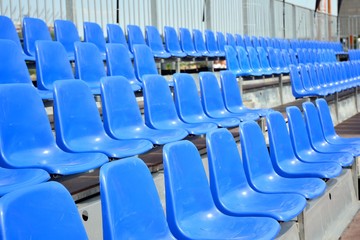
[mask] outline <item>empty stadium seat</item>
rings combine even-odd
[[[74,75],[72,69],[72,67],[68,59],[68,56],[64,47],[60,42],[52,41],[36,41],[36,73],[37,85],[38,89],[42,90],[53,91],[53,83],[58,80],[65,80],[74,79]]]
[[[23,83],[34,87],[27,67],[22,53],[20,47],[13,41],[5,39],[0,39],[0,84]],[[44,99],[52,99],[53,95],[52,91],[42,90],[36,89],[40,96]]]
[[[219,84],[216,77],[214,73],[210,72],[200,72],[199,75],[201,94],[201,99],[203,108],[205,113],[209,116],[213,118],[222,118],[226,117],[237,118],[241,121],[256,120],[260,118],[258,114],[254,113],[232,113],[227,110],[225,106]]]
[[[289,221],[294,218],[302,212],[306,205],[306,199],[302,196],[298,194],[268,194],[259,192],[252,189],[247,180],[243,164],[235,141],[231,133],[225,129],[220,129],[210,132],[206,137],[206,144],[208,156],[209,171],[210,187],[214,201],[218,209],[228,215],[239,216],[260,216],[271,217],[279,221]]]
[[[251,75],[256,76],[268,75],[272,73],[268,72],[265,72],[262,68],[259,61],[258,55],[256,51],[253,47],[248,47],[245,51],[245,49],[241,47],[237,47],[236,49],[238,54],[238,57],[241,68],[245,71],[245,66],[247,70],[248,69],[250,68],[252,70]]]
[[[76,153],[83,152],[100,152],[105,154],[110,158],[121,158],[141,154],[153,148],[152,143],[146,140],[118,140],[109,137],[106,133],[98,111],[96,103],[90,89],[85,82],[77,80],[57,81],[54,84],[54,113],[56,136],[56,141],[60,147],[67,151]]]
[[[36,41],[41,40],[52,41],[52,39],[48,28],[45,22],[39,18],[23,17],[22,33],[24,41],[24,52],[28,55],[34,57],[35,55],[35,45]]]
[[[236,48],[238,63],[239,61],[239,65],[242,71],[242,76],[258,76],[263,74],[257,71],[255,72],[250,64],[248,53],[243,47],[239,46],[236,47]],[[259,68],[258,70],[260,70]]]
[[[95,44],[98,48],[101,54],[102,54],[102,58],[105,59],[105,49],[106,41],[104,35],[104,33],[101,27],[98,23],[92,22],[85,22],[83,23],[84,35],[84,40],[85,42],[89,42]]]
[[[360,155],[360,145],[352,145],[341,143],[335,143],[337,144],[327,142],[324,136],[323,131],[321,124],[319,115],[317,110],[313,103],[309,102],[305,102],[303,105],[304,117],[306,124],[307,129],[312,147],[317,151],[322,152],[344,152],[351,153],[355,157]]]
[[[308,69],[307,65],[301,64],[299,64],[301,80],[303,86],[305,90],[309,93],[311,93],[310,96],[324,96],[328,95],[328,92],[320,88],[315,88],[313,82],[316,79],[313,79],[308,70]]]
[[[231,46],[230,45],[226,45],[224,49],[225,49],[225,53],[226,63],[227,70],[229,70],[238,77],[241,76],[246,75],[246,73],[241,70],[237,57],[237,53],[235,49]]]
[[[246,48],[246,46],[243,38],[242,35],[238,34],[235,34],[235,38],[236,46],[240,46],[241,47]]]
[[[109,78],[110,77],[101,79],[101,98],[104,127],[108,135],[117,139],[146,139],[158,145],[180,140],[186,137],[188,133],[183,129],[175,129],[159,130],[150,128],[146,126],[142,118],[140,110],[134,94],[128,82],[122,77],[117,77]]]
[[[224,50],[220,50],[217,43],[214,32],[210,30],[205,30],[205,41],[206,47],[208,51],[208,52],[213,53],[215,56],[220,57],[224,57],[225,55],[225,54]]]
[[[303,84],[302,79],[300,75],[298,67],[294,65],[290,65],[290,75],[291,83],[292,93],[295,98],[300,98],[312,96],[316,96],[317,94],[317,92],[313,90],[309,90],[305,89]]]
[[[217,125],[210,123],[196,123],[191,124],[182,122],[179,118],[177,114],[176,110],[170,90],[166,80],[163,76],[159,75],[145,75],[143,80],[144,100],[144,107],[145,123],[150,127],[156,129],[177,129],[181,128],[186,130],[190,134],[197,135],[201,135],[206,133],[209,131],[217,128]]]
[[[355,158],[350,153],[340,152],[319,152],[314,150],[311,144],[303,117],[300,109],[294,106],[286,108],[288,123],[289,131],[293,148],[297,157],[303,161],[310,162],[335,162],[339,164],[344,167],[351,166]]]
[[[245,48],[250,47],[254,47],[251,40],[250,36],[246,35],[244,35],[243,38],[245,44]]]
[[[40,184],[9,193],[0,199],[0,210],[1,214],[0,223],[0,238],[3,239],[78,239],[88,239],[85,229],[75,204],[70,194],[60,183],[54,182],[49,182]]]
[[[88,153],[78,154],[63,152],[56,144],[47,115],[42,101],[40,97],[32,86],[25,84],[4,84],[0,86],[0,102],[2,111],[0,113],[0,138],[3,145],[0,147],[1,157],[0,165],[9,168],[40,168],[45,170],[51,174],[66,175],[84,172],[97,168],[109,160],[105,155],[98,153]]]
[[[128,42],[130,51],[134,54],[134,45],[146,45],[145,39],[141,29],[138,25],[127,25]]]
[[[121,44],[115,43],[110,43],[106,45],[106,58],[107,74],[110,76],[123,76],[128,80],[134,92],[135,91],[141,90],[142,83],[136,78],[133,66],[130,58],[127,54],[128,50],[129,51],[127,47]]]
[[[187,55],[181,48],[178,36],[176,31],[173,27],[167,26],[165,26],[164,29],[164,37],[165,47],[166,51],[170,53],[172,57],[183,58],[187,56]]]
[[[284,74],[285,73],[289,73],[289,70],[287,66],[285,65],[283,57],[282,58],[281,54],[278,49],[275,49],[271,47],[269,47],[267,48],[269,60],[270,65],[275,71],[279,71]]]
[[[193,58],[202,57],[202,54],[196,51],[191,33],[188,28],[179,28],[179,32],[180,44],[182,51],[186,53],[189,57],[195,57]]]
[[[11,19],[9,17],[2,15],[0,15],[0,30],[1,28],[0,35],[0,39],[5,39],[14,41],[18,48],[21,49],[22,56],[24,60],[35,61],[35,57],[34,56],[30,56],[26,54],[25,53],[22,46],[15,26]]]
[[[147,26],[145,27],[146,41],[147,45],[150,47],[153,53],[154,57],[163,59],[170,58],[171,56],[171,54],[165,51],[165,50],[162,38],[157,28],[153,26]]]
[[[280,74],[280,71],[275,70],[271,68],[268,57],[268,54],[262,46],[256,48],[258,54],[259,60],[261,67],[264,70],[262,71],[268,75],[279,74]],[[251,49],[250,52],[252,51]]]
[[[314,177],[327,179],[330,178],[334,178],[340,175],[342,169],[340,165],[336,163],[332,162],[313,163],[305,162],[300,161],[295,155],[285,120],[280,112],[274,112],[268,114],[266,118],[269,140],[270,154],[273,166],[276,172],[280,175],[284,177]]]
[[[272,109],[251,109],[246,107],[243,103],[242,98],[236,78],[236,76],[230,71],[221,71],[220,73],[220,77],[221,89],[224,102],[226,109],[234,113],[244,113],[249,112],[258,114],[260,116],[265,116],[269,113],[273,111]]]
[[[75,25],[72,21],[68,20],[59,20],[59,19],[54,21],[54,30],[55,40],[60,42],[65,48],[68,54],[69,60],[74,60],[74,54],[75,50],[74,47],[74,43],[77,42],[81,41],[79,35],[78,31]]]
[[[229,33],[226,33],[226,37],[227,45],[229,45],[235,49],[237,45],[237,43],[233,34]]]
[[[182,121],[189,123],[196,123],[209,122],[217,124],[220,127],[237,127],[240,122],[237,118],[209,118],[204,112],[199,95],[195,82],[193,78],[190,74],[182,73],[178,73],[173,75],[174,83],[174,100],[178,115]]]
[[[297,65],[299,64],[297,56],[295,51],[291,49],[288,50],[291,61],[291,62],[293,65]]]
[[[218,48],[220,52],[224,52],[224,57],[225,55],[225,48],[226,42],[224,34],[221,32],[216,32],[216,37]]]
[[[211,193],[200,155],[196,147],[190,141],[180,141],[182,142],[170,143],[164,146],[163,155],[165,185],[166,213],[167,219],[170,229],[176,238],[181,239],[273,239],[279,232],[280,226],[276,220],[266,217],[237,217],[225,215],[218,210],[211,195]]]
[[[141,159],[133,157],[124,159],[103,166],[100,171],[100,189],[103,229],[103,233],[104,239],[175,239],[172,235],[169,229],[157,191],[151,174],[147,166]]]
[[[132,58],[133,58],[133,54],[130,52],[128,44],[124,33],[122,28],[117,24],[107,24],[107,29],[108,43],[112,43],[123,44],[126,48],[128,51],[129,57]]]
[[[251,187],[257,191],[265,193],[296,193],[301,195],[308,199],[313,199],[319,197],[324,193],[326,186],[325,182],[318,178],[286,178],[281,176],[276,173],[273,167],[265,141],[263,134],[258,124],[252,121],[240,123],[240,140],[243,160],[246,174]]]

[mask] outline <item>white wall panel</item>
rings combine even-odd
[[[229,33],[236,34],[234,33],[243,34],[243,0],[211,0],[211,29],[214,31],[220,31],[224,33]]]

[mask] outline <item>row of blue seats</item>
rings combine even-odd
[[[356,61],[360,60],[360,50],[358,49],[350,49],[348,50],[349,60],[352,61]]]
[[[290,66],[290,75],[292,88],[292,92],[295,98],[310,97],[318,97],[325,96],[349,89],[358,87],[360,84],[360,62],[339,62],[337,63],[329,63],[301,64],[297,66],[293,65]]]
[[[341,138],[335,132],[328,106],[324,99],[318,99],[315,105],[309,102],[303,103],[304,117],[298,107],[288,107],[286,111],[289,123],[289,130],[281,113],[275,112],[269,113],[267,120],[269,135],[270,154],[260,127],[253,121],[241,123],[239,127],[242,158],[231,133],[225,129],[211,130],[206,136],[206,142],[210,180],[209,184],[199,152],[190,141],[181,141],[165,144],[163,152],[166,204],[166,218],[163,211],[157,191],[150,172],[141,159],[133,157],[105,164],[100,168],[100,190],[104,239],[143,238],[158,239],[162,238],[173,239],[274,239],[280,231],[279,221],[290,221],[300,214],[306,206],[306,200],[317,198],[325,192],[326,184],[322,179],[335,178],[341,174],[343,167],[351,166],[355,156],[360,156],[360,138]],[[53,181],[13,191],[0,198],[1,226],[0,235],[2,239],[27,238],[62,239],[67,238],[88,239],[75,205],[70,195],[64,187]]]
[[[135,44],[146,44],[152,49],[153,53],[156,58],[167,58],[171,57],[180,58],[189,57],[193,58],[200,57],[209,57],[211,58],[224,57],[224,45],[248,47],[261,47],[265,48],[270,47],[289,50],[290,49],[296,50],[298,48],[333,49],[338,50],[336,43],[315,41],[305,41],[280,39],[276,38],[251,37],[244,35],[244,38],[238,34],[233,35],[229,33],[225,35],[221,32],[214,32],[210,30],[205,30],[204,35],[200,30],[194,29],[192,33],[186,28],[179,28],[179,37],[174,27],[164,26],[164,42],[157,28],[153,26],[146,26],[144,36],[139,26],[135,25],[127,25],[127,40],[121,27],[116,24],[107,24],[108,43],[119,43],[129,47],[129,55],[132,56]],[[24,53],[27,60],[35,60],[35,44],[36,40],[52,40],[50,33],[46,24],[42,19],[25,17],[23,20]],[[55,39],[63,44],[68,53],[70,59],[74,58],[74,43],[81,40],[77,29],[73,22],[68,20],[55,20],[54,27]],[[84,40],[95,44],[99,49],[101,53],[105,56],[105,47],[106,41],[104,37],[103,31],[97,23],[91,22],[84,22]],[[0,38],[11,39],[21,45],[13,22],[7,16],[0,16],[0,26],[3,30],[0,34]]]

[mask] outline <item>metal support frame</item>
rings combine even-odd
[[[279,89],[280,101],[281,105],[284,104],[283,93],[283,74],[280,74],[279,79]]]

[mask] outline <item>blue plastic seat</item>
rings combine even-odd
[[[247,47],[248,58],[250,63],[251,68],[253,71],[252,75],[257,76],[268,75],[272,75],[273,73],[273,71],[269,71],[269,69],[263,69],[260,63],[258,54],[254,47]],[[239,51],[238,54],[239,58],[240,58]],[[240,59],[238,60],[240,61]]]
[[[212,52],[209,52],[206,47],[205,42],[203,35],[203,34],[200,30],[196,29],[193,29],[193,38],[194,46],[195,50],[199,53],[204,57],[209,57],[211,58],[216,57],[216,54]]]
[[[325,182],[318,178],[285,178],[276,173],[273,167],[265,141],[263,134],[258,124],[252,121],[240,123],[240,140],[245,171],[251,187],[257,191],[265,193],[295,193],[303,195],[306,199],[313,199],[322,195],[326,188]]]
[[[251,38],[251,42],[252,42],[254,48],[257,49],[259,47],[261,47],[259,40],[256,36],[252,36]]]
[[[127,54],[128,50],[129,51],[127,47],[121,44],[115,43],[110,43],[106,45],[106,56],[107,74],[110,76],[123,76],[128,80],[134,92],[140,90],[142,85],[140,81],[136,78],[133,66],[130,58]]]
[[[293,65],[298,65],[299,63],[296,52],[292,49],[290,49],[288,50],[290,57],[291,61]]]
[[[193,78],[190,74],[182,73],[178,73],[173,75],[174,83],[174,99],[177,112],[181,120],[188,123],[194,123],[211,122],[216,124],[220,127],[237,127],[240,122],[237,118],[209,118],[204,112],[202,107],[201,102],[195,82]]]
[[[327,142],[324,135],[319,115],[318,111],[312,102],[308,102],[303,103],[304,116],[308,133],[312,147],[317,151],[322,152],[344,152],[352,154],[355,157],[360,155],[360,145],[356,145],[352,144],[352,145],[341,143],[335,143],[337,144]]]
[[[52,41],[52,39],[48,28],[45,22],[42,20],[38,18],[24,17],[23,20],[22,32],[24,41],[24,51],[26,55],[33,57],[35,56],[35,45],[36,41],[41,40]]]
[[[170,53],[173,57],[183,58],[187,56],[187,54],[181,49],[179,39],[176,31],[173,27],[167,26],[165,26],[164,29],[164,37],[165,47],[166,51]]]
[[[242,47],[246,49],[246,47],[243,37],[239,34],[235,34],[235,38],[236,46],[238,46]]]
[[[103,78],[101,81],[101,98],[104,127],[108,135],[117,139],[146,139],[157,145],[180,140],[186,137],[188,133],[182,129],[176,129],[160,130],[152,129],[146,126],[140,112],[139,107],[134,94],[131,90],[130,84],[122,77],[114,77],[112,78]]]
[[[340,175],[342,169],[340,165],[336,163],[332,162],[313,163],[305,162],[300,161],[296,156],[294,152],[289,134],[285,120],[280,112],[274,112],[268,114],[266,119],[269,139],[270,153],[271,158],[275,171],[280,175],[284,177],[315,177],[327,179],[330,178],[334,178]]]
[[[298,67],[294,65],[290,65],[290,77],[291,81],[292,93],[295,98],[299,98],[312,96],[316,96],[319,94],[313,89],[305,89],[304,85],[303,84],[303,77],[305,78],[307,77],[308,79],[308,76],[300,76]],[[306,72],[302,73],[305,74],[309,74]]]
[[[34,87],[26,64],[23,55],[20,48],[16,43],[11,40],[5,39],[0,39],[0,84],[23,83]],[[52,99],[53,95],[52,91],[40,90],[36,89],[40,96],[44,99]]]
[[[182,51],[186,53],[189,57],[197,58],[198,57],[202,57],[202,54],[196,51],[195,48],[191,34],[191,32],[186,28],[179,28],[179,32],[180,44]]]
[[[70,63],[65,49],[60,42],[54,41],[36,41],[36,67],[37,85],[38,89],[42,90],[53,91],[53,83],[58,80],[65,80],[74,79],[74,75],[72,69],[72,67]]]
[[[1,227],[0,232],[0,238],[5,240],[10,239],[88,239],[86,232],[76,206],[70,194],[60,183],[54,182],[50,182],[28,187],[8,194],[0,199],[0,210],[1,214],[0,223]]]
[[[109,137],[106,133],[98,111],[96,103],[90,89],[85,82],[77,80],[71,80],[67,81],[56,81],[54,84],[54,113],[56,136],[57,144],[63,149],[67,151],[76,153],[83,152],[100,152],[105,154],[110,158],[121,158],[141,154],[153,148],[152,143],[146,140],[119,140]]]
[[[75,53],[74,44],[76,42],[81,42],[78,31],[75,25],[72,21],[68,20],[62,20],[58,19],[54,21],[54,30],[55,40],[60,42],[65,48],[68,54],[69,60],[74,60],[74,51]]]
[[[105,59],[106,54],[105,51],[106,39],[105,41],[104,33],[101,27],[98,23],[92,22],[85,22],[83,23],[84,35],[84,40],[85,42],[89,42],[95,44],[98,48],[101,54],[102,54],[102,58]]]
[[[264,37],[260,36],[259,35],[258,39],[261,47],[265,49],[267,49],[268,45],[267,42],[266,42]]]
[[[277,71],[271,68],[268,57],[268,54],[262,46],[256,48],[258,55],[260,64],[263,71],[265,73],[268,75],[276,74],[280,74],[282,72],[278,71]],[[251,50],[250,50],[251,52],[253,51]]]
[[[322,127],[324,135],[325,138],[327,142],[335,144],[347,144],[351,145],[352,144],[360,144],[360,138],[355,138],[357,137],[351,138],[341,137],[336,133],[332,119],[330,110],[328,105],[325,99],[316,99],[316,104]]]
[[[237,52],[236,51],[232,46],[226,45],[224,49],[225,49],[225,54],[226,64],[227,70],[229,70],[238,77],[241,76],[246,75],[246,73],[242,71],[242,70],[240,67],[237,56]]]
[[[279,53],[279,49],[275,49],[271,47],[269,47],[267,48],[269,60],[270,65],[275,71],[279,71],[282,73],[289,73],[289,69],[288,68],[285,64],[280,52]]]
[[[170,58],[171,56],[171,54],[165,51],[165,50],[162,38],[158,30],[155,26],[146,26],[145,28],[146,38],[146,42],[147,44],[151,49],[153,53],[154,57],[163,59]]]
[[[108,43],[110,43],[123,44],[126,48],[128,52],[130,58],[133,58],[133,54],[130,52],[126,38],[122,28],[117,24],[107,24],[107,31]]]
[[[302,212],[306,205],[306,199],[302,196],[298,194],[266,194],[258,192],[251,188],[247,180],[242,160],[239,153],[236,143],[231,133],[225,129],[218,129],[207,134],[206,139],[206,144],[208,155],[210,186],[214,201],[218,209],[228,215],[239,216],[263,216],[271,217],[279,221],[289,221],[294,218]]]
[[[40,97],[32,86],[25,84],[4,84],[0,86],[0,102],[2,111],[0,113],[0,140],[2,143],[0,150],[1,157],[0,162],[0,166],[8,168],[41,168],[52,174],[66,175],[84,172],[97,168],[109,160],[105,155],[98,153],[90,153],[78,154],[63,152],[56,144],[47,115],[42,101]]]
[[[141,159],[133,157],[134,158],[128,158],[102,166],[100,172],[100,191],[102,212],[103,232],[104,239],[175,239],[169,229],[159,197],[151,174],[147,166]]]
[[[217,128],[217,125],[210,123],[197,123],[195,124],[185,123],[180,120],[177,114],[175,105],[173,101],[172,95],[166,80],[163,76],[159,75],[145,75],[143,83],[144,109],[145,121],[146,125],[152,128],[157,129],[184,129],[190,134],[196,135],[200,135],[204,134],[209,131]]]
[[[280,226],[276,220],[266,217],[239,217],[229,216],[224,214],[218,210],[211,195],[211,193],[200,155],[196,147],[190,141],[180,141],[182,142],[170,143],[164,146],[163,155],[166,202],[166,213],[167,219],[170,229],[176,238],[181,239],[274,239],[280,230]]]
[[[318,75],[317,70],[317,66],[316,69],[314,64],[308,64],[304,67],[307,69],[310,79],[311,84],[314,89],[320,94],[324,96],[335,93],[337,89],[333,88],[326,87],[320,83],[319,75],[321,74],[320,71]],[[305,66],[300,66],[303,67]]]
[[[103,60],[102,59],[102,55],[96,45],[92,43],[88,42],[75,42],[75,78],[85,81],[90,88],[93,94],[100,94],[100,79],[106,76],[106,72],[104,66]]]
[[[245,45],[246,49],[248,47],[254,47],[251,40],[250,36],[246,35],[244,35],[243,38]]]
[[[237,46],[236,49],[238,62],[241,69],[241,76],[257,76],[262,75],[252,69],[247,51],[242,47],[241,46]]]
[[[260,118],[258,114],[254,113],[232,113],[227,110],[225,106],[220,88],[216,77],[214,73],[210,72],[200,72],[199,75],[201,94],[201,99],[203,108],[205,113],[209,116],[213,118],[235,117],[243,121],[252,120],[256,120]]]
[[[142,31],[138,25],[127,25],[128,41],[130,51],[134,54],[134,45],[146,45],[145,39],[143,34]]]
[[[0,39],[5,39],[14,41],[18,48],[21,49],[22,56],[24,60],[33,61],[35,61],[35,57],[34,56],[30,56],[26,54],[25,53],[22,46],[15,26],[11,19],[9,17],[2,15],[0,15],[0,30],[1,28],[0,35]]]
[[[279,50],[281,54],[281,55],[283,58],[285,66],[289,69],[289,67],[292,63],[289,52],[287,50],[283,49]]]
[[[210,30],[205,30],[205,41],[206,47],[208,51],[209,52],[213,54],[218,57],[224,57],[225,55],[224,49],[222,50],[219,49],[218,46],[215,36],[214,32]]]
[[[350,153],[332,152],[317,152],[312,148],[304,120],[300,109],[294,106],[286,108],[287,115],[289,131],[292,143],[292,145],[296,155],[300,160],[308,162],[335,162],[339,164],[344,167],[352,165],[354,158]]]
[[[224,52],[225,55],[225,48],[226,42],[224,34],[221,32],[216,32],[216,37],[218,48],[220,52]]]
[[[226,33],[226,39],[227,45],[229,45],[235,49],[237,45],[234,35],[230,33]]]
[[[231,71],[221,71],[220,73],[220,77],[221,89],[224,102],[226,109],[234,113],[242,113],[246,112],[255,113],[259,115],[260,116],[265,116],[269,113],[273,111],[272,109],[250,109],[245,106],[244,106],[236,77]]]

